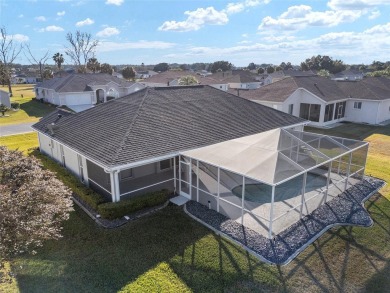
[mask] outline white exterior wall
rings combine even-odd
[[[215,88],[218,89],[225,91],[228,91],[229,87],[228,84],[211,84],[210,86]]]
[[[345,119],[352,122],[362,123],[377,124],[377,120],[378,108],[380,105],[380,101],[354,100],[352,99],[347,101],[347,105],[346,110]],[[362,102],[362,106],[361,109],[354,109],[354,102]]]
[[[10,96],[10,94],[8,92],[0,90],[0,104],[2,104],[8,107],[9,108],[11,107]]]
[[[61,164],[63,163],[62,158],[61,150],[60,149],[60,145],[57,141],[53,140],[49,137],[38,132],[38,135],[40,151],[45,154],[52,158],[56,161]],[[77,154],[76,152],[65,146],[63,148],[65,159],[65,165],[67,169],[80,178],[81,178],[80,170],[79,165]],[[86,182],[88,178],[87,170],[86,159],[81,155],[83,170],[83,177]]]
[[[390,119],[390,99],[388,100],[382,101],[380,104],[379,109],[377,123],[381,123],[382,122]]]

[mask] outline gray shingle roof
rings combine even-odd
[[[208,86],[147,88],[127,96],[98,105],[94,108],[59,119],[56,123],[55,138],[90,158],[95,160],[108,167],[121,165],[133,162],[208,145],[281,127],[305,122],[304,120],[216,89]],[[32,127],[50,136],[50,131],[45,127],[57,117],[57,112],[43,118]]]
[[[56,90],[54,91],[59,92],[78,92],[89,91],[93,90],[88,85],[105,85],[111,82],[117,83],[120,87],[129,87],[135,84],[124,80],[108,74],[99,73],[95,74],[70,74],[63,77],[55,78],[48,80],[38,84],[37,87]]]
[[[339,88],[349,97],[354,99],[373,100],[383,100],[390,99],[390,79],[385,77],[367,77],[362,80],[358,81],[338,81],[337,83]]]

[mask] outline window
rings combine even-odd
[[[171,169],[172,165],[172,159],[169,159],[165,160],[159,162],[159,167],[160,171],[162,171],[166,170]]]
[[[133,169],[126,169],[128,170],[124,170],[120,171],[120,180],[125,180],[129,179],[133,177]]]
[[[301,103],[300,106],[300,118],[301,118],[315,122],[319,122],[321,105],[319,104],[313,104]]]
[[[292,115],[293,115],[293,108],[294,104],[289,104],[288,109],[288,113]]]
[[[344,101],[345,102],[340,102],[336,103],[335,108],[334,120],[335,119],[340,119],[344,117],[345,116],[346,102]]]
[[[362,102],[354,102],[354,109],[361,109],[362,107]]]
[[[333,114],[334,108],[334,104],[328,104],[330,105],[326,105],[325,110],[324,122],[325,122],[333,120]]]
[[[61,160],[62,166],[66,167],[65,161],[65,157],[64,150],[62,145],[60,145]]]
[[[78,162],[79,168],[79,173],[81,182],[84,182],[84,177],[83,166],[82,157],[79,155],[77,155]]]

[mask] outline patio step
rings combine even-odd
[[[183,196],[180,195],[175,197],[171,199],[170,198],[170,202],[172,202],[172,203],[177,205],[180,206],[184,205],[185,203],[189,201],[189,199]]]

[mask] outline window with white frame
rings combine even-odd
[[[124,170],[120,171],[120,180],[123,180],[121,181],[131,179],[133,176],[133,169],[126,169],[128,170]]]
[[[161,161],[159,163],[159,170],[162,171],[167,170],[172,168],[172,159],[169,159]]]
[[[65,158],[64,150],[62,145],[60,145],[61,162],[64,167],[66,167]]]
[[[82,157],[78,154],[77,156],[79,168],[79,174],[81,182],[84,182],[84,177],[83,166]]]
[[[288,108],[288,112],[291,116],[293,113],[293,108],[294,104],[289,104]]]
[[[362,102],[354,102],[354,109],[361,109],[362,107]]]

